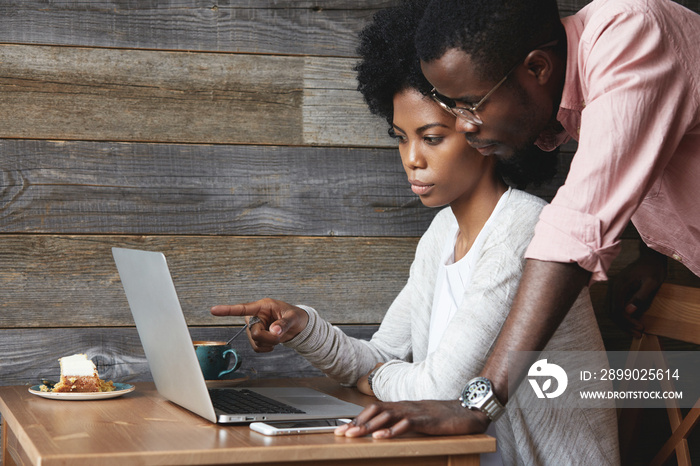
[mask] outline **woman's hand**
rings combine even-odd
[[[211,308],[211,314],[218,316],[247,316],[246,321],[250,322],[250,317],[256,316],[259,320],[249,327],[247,331],[248,337],[252,347],[256,352],[271,352],[277,344],[291,340],[301,332],[308,325],[308,314],[302,309],[284,302],[267,298],[251,303],[232,305],[218,305]]]

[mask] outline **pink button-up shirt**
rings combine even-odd
[[[606,272],[620,249],[619,238],[630,218],[648,246],[683,263],[700,277],[700,16],[669,0],[595,0],[573,16],[563,19],[568,43],[566,78],[558,118],[567,133],[557,138],[539,139],[538,146],[550,150],[571,137],[579,142],[567,179],[550,205],[543,210],[525,257],[544,261],[575,262],[593,273],[592,281],[606,280]]]

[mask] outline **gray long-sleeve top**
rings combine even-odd
[[[456,221],[449,207],[438,213],[418,245],[408,281],[388,310],[379,329],[369,342],[352,338],[321,318],[315,310],[304,306],[309,314],[309,322],[305,330],[285,345],[293,348],[313,365],[341,383],[352,385],[378,363],[384,363],[373,376],[373,391],[379,400],[388,401],[458,398],[466,382],[479,374],[494,344],[509,311],[525,264],[523,256],[544,203],[541,199],[518,190],[510,190],[496,218],[488,220],[492,227],[478,254],[473,275],[460,305],[436,350],[427,355],[431,311],[439,262],[445,241],[454,241],[448,234]],[[618,464],[617,427],[614,409],[589,409],[529,412],[519,408],[516,396],[507,406],[506,414],[495,425],[504,464]],[[605,351],[587,288],[581,294],[548,344],[546,350],[575,351]],[[576,438],[573,445],[566,438]]]

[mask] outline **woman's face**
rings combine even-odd
[[[468,201],[480,186],[493,182],[493,158],[483,156],[469,145],[464,134],[455,131],[455,118],[443,110],[430,98],[423,95],[415,89],[407,89],[395,95],[393,101],[394,112],[393,125],[403,165],[414,193],[419,196],[423,204],[429,207],[439,207],[461,201]]]

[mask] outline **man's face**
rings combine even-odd
[[[468,143],[485,155],[492,155],[507,158],[532,145],[539,135],[544,130],[552,116],[552,103],[536,83],[532,74],[522,64],[511,72],[506,81],[477,108],[476,113],[484,124],[476,126],[457,117],[455,130],[465,133]],[[478,75],[476,66],[469,55],[458,49],[450,49],[440,58],[430,62],[421,62],[423,73],[439,94],[452,100],[460,107],[470,107],[477,104],[499,81],[485,81]]]

